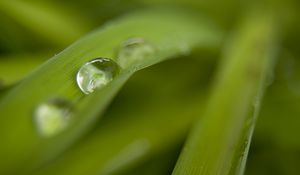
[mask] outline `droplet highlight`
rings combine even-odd
[[[77,74],[76,79],[78,86],[83,93],[88,94],[92,93],[95,89],[99,89],[105,86],[114,79],[115,76],[119,73],[120,69],[119,65],[115,62],[112,60],[108,58],[96,58],[84,64],[79,70]]]
[[[145,59],[153,54],[156,50],[154,46],[148,42],[143,38],[139,37],[135,37],[137,38],[131,38],[122,43],[121,46],[118,51],[117,57],[117,61],[120,65],[121,67],[126,68],[133,65],[138,65],[140,60]]]
[[[41,105],[38,105],[34,112],[34,120],[36,127],[37,130],[39,134],[40,135],[44,137],[50,137],[56,135],[60,133],[68,127],[72,113],[72,108],[71,104],[67,101],[63,99],[57,98],[48,101],[40,104]]]

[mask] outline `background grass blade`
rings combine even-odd
[[[203,117],[196,125],[190,135],[174,170],[173,175],[192,174],[202,175],[217,174],[243,174],[245,163],[247,156],[252,133],[255,123],[255,119],[258,113],[262,94],[265,87],[274,61],[273,56],[274,36],[274,26],[272,17],[269,14],[256,11],[253,14],[249,15],[233,40],[232,39],[225,51],[223,61],[220,67],[210,100],[208,101],[208,105]]]
[[[79,20],[82,18],[75,14],[70,12],[67,7],[61,8],[59,4],[52,3],[46,2],[34,1],[4,0],[0,2],[0,12],[1,12],[18,23],[25,28],[33,32],[30,34],[34,34],[55,45],[64,47],[69,44],[88,31],[90,24],[88,24],[87,20]]]
[[[44,62],[49,55],[52,55],[48,53],[36,53],[34,54],[13,54],[7,55],[0,57],[1,62],[0,67],[0,80],[3,84],[5,86],[11,85],[11,84],[15,83],[23,78],[24,78],[24,76]]]
[[[211,24],[205,19],[193,19],[193,17],[178,11],[158,10],[148,10],[150,11],[137,12],[110,23],[102,28],[85,37],[48,61],[33,72],[19,84],[7,93],[0,101],[0,124],[1,122],[0,137],[1,142],[0,149],[0,157],[7,157],[0,162],[0,174],[22,173],[24,174],[54,157],[62,151],[84,132],[103,111],[113,97],[130,76],[136,71],[143,68],[172,57],[185,53],[189,49],[196,47],[211,47],[219,44],[220,40],[220,32]],[[157,51],[145,59],[141,59],[135,64],[139,67],[125,67],[120,74],[112,83],[100,90],[88,96],[84,96],[77,86],[75,80],[76,73],[82,64],[96,57],[105,57],[115,59],[116,54],[115,51],[121,44],[130,37],[141,37],[153,44]],[[37,105],[53,97],[60,97],[71,101],[74,105],[76,112],[72,118],[69,128],[60,134],[54,137],[46,139],[39,136],[33,123],[32,114]]]

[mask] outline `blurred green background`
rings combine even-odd
[[[249,8],[255,8],[272,9],[276,14],[280,36],[280,45],[278,49],[278,61],[271,85],[267,89],[253,138],[247,163],[246,175],[295,175],[300,174],[300,46],[300,0],[266,0],[260,1],[226,0],[130,0],[89,0],[83,1],[75,0],[0,0],[0,97],[13,86],[17,84],[30,72],[39,65],[59,52],[81,37],[113,19],[137,10],[160,7],[188,10],[196,16],[204,15],[210,18],[224,31],[227,38],[234,32],[237,23]],[[220,57],[221,48],[195,50],[184,58],[176,59],[159,64],[140,72],[131,79],[117,96],[95,128],[78,142],[60,158],[37,171],[37,174],[57,174],[56,170],[61,170],[60,174],[75,174],[74,172],[89,172],[89,166],[80,166],[84,164],[98,164],[104,166],[102,174],[170,174],[173,168],[193,118],[203,111],[199,107],[206,97],[217,64]],[[158,145],[155,149],[149,148],[151,154],[143,154],[148,144],[142,137],[149,137]],[[119,154],[120,149],[125,151],[117,159],[129,162],[120,167],[111,160],[112,155]],[[136,158],[130,153],[131,149],[138,149],[140,144],[144,150],[140,151],[143,156],[136,155]],[[97,156],[103,156],[102,162],[98,162]],[[162,134],[161,138],[155,139],[157,134]],[[121,156],[132,157],[132,160]],[[107,153],[101,151],[111,149]],[[90,146],[84,143],[94,143]],[[174,129],[169,130],[167,126]]]

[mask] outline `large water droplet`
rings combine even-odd
[[[114,77],[118,74],[120,70],[119,65],[112,60],[107,58],[96,58],[84,64],[79,70],[76,77],[77,83],[82,92],[86,94],[92,93],[95,89],[98,89],[106,85],[113,80]]]
[[[43,103],[42,103],[38,106],[37,107],[34,112],[34,121],[39,134],[45,137],[49,137],[57,134],[66,129],[70,122],[71,111],[72,107],[70,103],[64,99],[56,98]]]
[[[117,57],[118,59],[118,63],[124,68],[137,64],[139,64],[139,61],[143,59],[148,59],[145,57],[148,57],[154,53],[156,49],[155,48],[153,45],[146,41],[142,38],[137,37],[135,38],[131,38],[122,43],[121,47],[119,48]]]

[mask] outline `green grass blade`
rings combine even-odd
[[[59,4],[51,3],[47,2],[33,1],[6,0],[5,0],[0,1],[0,12],[1,12],[26,28],[27,30],[32,31],[32,33],[53,44],[64,47],[80,37],[89,29],[90,25],[87,21],[82,19],[74,12],[70,12],[67,7],[61,8]]]
[[[247,18],[234,39],[229,42],[219,71],[217,77],[206,111],[203,117],[196,125],[192,131],[182,152],[172,175],[178,175],[187,174],[192,175],[239,174],[243,174],[244,168],[252,133],[255,123],[255,119],[259,109],[262,94],[267,82],[267,78],[273,64],[274,28],[272,17],[266,13],[260,13],[256,11],[256,15],[252,14]]]
[[[0,132],[0,157],[5,158],[0,160],[0,174],[7,174],[20,172],[24,173],[31,170],[60,153],[86,130],[106,107],[117,92],[126,81],[135,71],[172,57],[177,56],[195,47],[208,47],[218,45],[220,41],[220,32],[216,30],[214,26],[204,19],[193,19],[193,17],[178,11],[158,10],[148,10],[150,11],[137,12],[110,23],[102,28],[85,37],[74,44],[42,65],[33,72],[18,85],[7,93],[0,101],[0,121],[1,125]],[[115,51],[121,44],[130,37],[141,37],[150,42],[157,50],[146,58],[138,60],[135,65],[139,67],[124,67],[119,76],[114,81],[103,89],[96,91],[92,95],[85,96],[76,85],[75,76],[81,65],[88,61],[97,57],[105,57],[115,59],[116,54]],[[74,115],[69,128],[60,134],[54,137],[46,139],[39,136],[33,122],[32,114],[37,105],[53,97],[60,97],[69,100],[74,104],[76,113]]]

